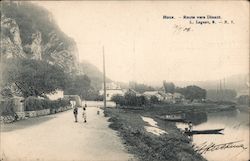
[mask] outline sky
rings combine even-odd
[[[65,33],[76,41],[79,53],[79,59],[88,61],[102,70],[102,51],[104,46],[104,50],[106,61],[106,70],[107,76],[113,80],[122,82],[135,81],[142,83],[162,82],[162,80],[173,81],[195,81],[214,80],[236,74],[248,73],[249,49],[249,3],[245,1],[187,1],[119,1],[53,1],[38,1],[33,2],[48,9],[61,29]],[[221,20],[233,21],[233,24],[213,24],[207,25],[193,24],[189,24],[189,20],[181,18],[184,16],[204,16],[208,15],[217,16],[221,16]],[[170,16],[174,16],[175,19],[163,19],[163,15]],[[189,32],[183,31],[183,28],[191,28]]]

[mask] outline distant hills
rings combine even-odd
[[[86,74],[91,80],[91,84],[93,88],[94,86],[94,89],[98,90],[102,88],[103,78],[103,73],[95,66],[86,60],[82,60],[79,64],[79,68],[80,72]],[[106,78],[106,81],[108,82],[112,81],[108,78]]]
[[[237,93],[237,95],[249,95],[249,76],[246,72],[245,74],[240,74],[234,75],[216,80],[198,81],[171,81],[176,85],[174,86],[184,87],[190,85],[196,85],[207,90],[214,89],[220,89],[220,83],[222,89],[232,89],[236,91]],[[163,87],[163,85],[162,81],[159,80],[158,82],[147,82],[144,84],[150,85],[157,89]]]
[[[176,82],[175,84],[178,86],[195,85],[199,86],[207,90],[212,89],[220,89],[220,87],[223,89],[232,89],[236,91],[238,95],[247,94],[249,94],[249,75],[247,74],[237,74],[239,75],[234,75],[220,79],[221,80],[216,80],[200,81],[196,81]]]

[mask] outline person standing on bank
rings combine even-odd
[[[88,122],[86,120],[86,108],[84,106],[82,116],[84,120],[84,123]]]
[[[74,116],[75,118],[75,122],[79,122],[77,120],[78,111],[78,107],[77,109],[76,105],[73,111]]]
[[[188,123],[189,132],[190,130],[190,133],[193,129],[193,125],[191,121]]]

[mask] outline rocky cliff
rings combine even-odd
[[[52,15],[46,10],[40,7],[28,2],[1,2],[1,56],[2,60],[12,58],[20,58],[35,59],[39,60],[42,59],[52,64],[58,64],[68,72],[70,72],[78,70],[78,54],[76,45],[73,39],[64,34],[59,28],[53,19]]]

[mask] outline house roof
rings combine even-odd
[[[160,93],[157,91],[147,91],[142,94],[147,95],[155,95]]]

